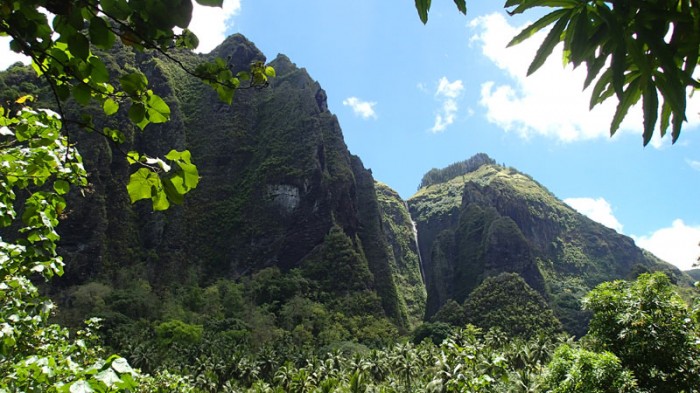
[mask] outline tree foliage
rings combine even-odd
[[[610,393],[637,392],[637,386],[633,375],[629,370],[625,370],[616,356],[609,352],[598,353],[581,348],[574,348],[564,343],[556,350],[543,378],[542,391],[554,393]]]
[[[690,0],[628,1],[622,2],[598,0],[592,1],[570,0],[506,0],[505,5],[511,16],[542,7],[551,11],[526,28],[510,41],[509,46],[518,44],[547,27],[552,26],[528,68],[528,75],[539,69],[550,55],[557,44],[563,43],[563,62],[577,67],[584,63],[588,72],[583,87],[592,86],[590,104],[591,108],[613,97],[617,98],[618,104],[610,126],[611,135],[615,133],[631,107],[641,100],[643,111],[643,144],[650,142],[658,123],[658,134],[663,138],[670,126],[673,143],[680,137],[682,125],[686,118],[687,90],[700,88],[700,82],[695,74],[700,46],[700,4]],[[431,2],[427,0],[416,0],[416,7],[422,22],[427,23],[427,14]]]
[[[99,53],[111,49],[119,43],[138,51],[156,51],[214,88],[223,101],[231,103],[235,89],[266,86],[268,78],[276,75],[274,69],[259,62],[252,64],[250,70],[234,74],[225,60],[219,58],[190,70],[168,53],[174,49],[195,49],[199,39],[187,28],[191,19],[193,6],[191,0],[180,0],[128,2],[124,0],[79,0],[63,1],[41,0],[1,0],[0,5],[0,36],[10,36],[10,48],[31,58],[33,68],[49,87],[64,127],[70,124],[102,135],[119,147],[126,141],[124,131],[105,127],[99,127],[87,111],[76,118],[69,117],[65,107],[67,100],[71,99],[83,106],[96,102],[106,116],[113,116],[123,112],[138,129],[143,130],[150,124],[166,123],[170,118],[170,109],[167,103],[150,88],[147,76],[135,70],[111,71]],[[129,163],[138,167],[130,179],[128,191],[133,202],[143,199],[150,199],[154,210],[165,210],[173,203],[182,204],[183,195],[196,187],[199,179],[196,167],[192,164],[189,152],[173,150],[162,159],[135,152],[123,152]],[[221,6],[223,0],[196,0],[199,4],[207,6]]]
[[[540,333],[551,334],[562,330],[561,324],[540,294],[535,291],[518,275],[514,273],[502,273],[497,276],[486,278],[469,296],[463,304],[467,322],[486,329],[499,328],[510,336],[530,337]]]
[[[697,324],[692,320],[692,313],[681,297],[676,292],[668,277],[662,273],[647,274],[641,274],[635,282],[616,281],[600,284],[583,299],[583,307],[593,312],[588,334],[593,341],[596,349],[611,352],[620,359],[622,366],[632,371],[640,387],[649,391],[660,392],[690,392],[700,386],[700,337]]]
[[[63,261],[56,251],[59,237],[55,229],[67,211],[65,196],[73,186],[84,187],[88,184],[87,173],[75,145],[70,141],[67,130],[69,125],[100,134],[112,142],[129,163],[138,166],[126,188],[133,202],[150,198],[154,210],[165,210],[173,203],[182,203],[184,194],[197,187],[199,176],[188,151],[170,151],[163,159],[121,150],[126,138],[123,131],[107,127],[99,128],[88,111],[76,116],[65,109],[70,101],[84,108],[95,103],[107,117],[122,113],[139,129],[143,130],[150,124],[166,123],[170,117],[169,105],[151,89],[146,75],[138,71],[109,69],[100,54],[113,48],[119,42],[138,51],[150,50],[157,51],[215,88],[221,99],[230,103],[235,90],[244,87],[262,87],[275,74],[273,69],[261,63],[252,64],[250,71],[233,74],[224,60],[218,59],[189,71],[169,55],[170,49],[195,49],[199,40],[187,29],[193,8],[191,0],[177,0],[128,2],[124,0],[80,0],[64,1],[42,0],[0,0],[0,36],[10,36],[10,49],[31,57],[33,70],[50,89],[56,111],[32,108],[34,96],[17,97],[12,110],[0,106],[0,230],[0,278],[0,391],[84,392],[133,391],[140,377],[122,357],[106,356],[93,334],[97,322],[91,321],[87,329],[72,336],[66,328],[49,322],[54,306],[51,301],[41,296],[33,281],[39,276],[47,280],[63,273]],[[161,324],[164,340],[195,336],[197,329],[183,323],[179,324]],[[150,382],[167,384],[174,379],[162,373]],[[202,5],[221,6],[221,0],[197,0]],[[241,86],[241,81],[249,81],[248,86]]]
[[[484,165],[493,164],[497,162],[484,153],[479,153],[466,160],[453,163],[442,169],[434,168],[424,174],[419,185],[419,189],[435,184],[446,182],[456,177],[475,171]]]

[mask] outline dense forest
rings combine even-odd
[[[700,301],[691,277],[635,246],[633,240],[578,214],[532,178],[483,154],[425,174],[416,194],[405,201],[387,185],[377,182],[361,160],[348,151],[338,120],[329,110],[324,89],[283,54],[270,61],[242,35],[231,36],[210,54],[193,54],[198,38],[188,29],[192,2],[144,2],[139,6],[124,1],[52,2],[0,2],[0,33],[13,37],[13,50],[32,56],[33,66],[14,65],[0,75],[0,334],[0,392],[695,392],[700,384]],[[674,140],[680,131],[679,100],[668,103],[661,122],[673,121]],[[584,61],[579,34],[585,24],[580,21],[571,40],[573,62]],[[620,62],[600,87],[616,94]],[[621,100],[626,103],[639,86],[632,76]],[[430,2],[416,1],[418,14],[425,23]],[[650,108],[654,89],[649,82],[643,96]],[[667,80],[659,88],[662,94],[680,80]],[[539,28],[564,14],[559,13],[534,24]],[[203,5],[220,6],[220,1],[197,0]],[[40,7],[56,15],[51,24]],[[466,12],[465,1],[454,1],[461,12]],[[543,46],[553,45],[560,37],[553,36]]]

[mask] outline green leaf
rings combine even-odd
[[[514,10],[507,12],[511,15],[519,14],[529,9],[537,7],[559,8],[570,9],[580,6],[580,2],[577,0],[507,0],[503,8],[508,8],[518,5]]]
[[[68,47],[71,53],[75,56],[83,60],[87,61],[90,54],[90,44],[87,38],[82,34],[77,32],[68,38]]]
[[[93,56],[89,58],[89,63],[91,66],[91,70],[90,75],[93,81],[97,83],[105,83],[109,82],[109,73],[106,67],[102,61],[97,57]]]
[[[271,66],[266,66],[264,71],[266,76],[270,77],[274,77],[276,76],[276,72],[274,68]]]
[[[542,29],[560,18],[569,12],[569,10],[561,9],[552,12],[544,16],[523,30],[508,43],[507,47],[510,47],[514,45],[518,44],[527,39]]]
[[[168,105],[157,95],[153,94],[148,98],[147,105],[147,110],[148,120],[152,123],[160,123],[167,122],[170,117],[170,109]]]
[[[171,202],[175,204],[180,205],[184,203],[184,194],[174,183],[182,184],[182,180],[180,174],[174,174],[169,176],[162,179],[163,186],[167,197]]]
[[[89,34],[92,44],[102,49],[110,49],[113,45],[115,41],[115,37],[113,32],[109,28],[106,21],[97,15],[90,20]]]
[[[103,109],[104,113],[108,116],[114,115],[118,111],[119,107],[119,103],[110,98],[109,98],[104,101],[103,105]]]
[[[118,144],[120,144],[124,143],[126,139],[125,135],[121,131],[107,127],[103,127],[103,134],[108,137],[113,141]]]
[[[131,9],[128,4],[126,0],[101,0],[100,4],[105,13],[113,17],[121,20],[125,20],[129,17],[131,13]]]
[[[665,101],[662,106],[660,124],[659,128],[661,137],[664,137],[667,131],[668,127],[670,123],[670,119],[672,112],[671,106]]]
[[[595,84],[591,93],[591,97],[589,105],[589,109],[592,109],[596,105],[601,103],[604,99],[605,94],[605,90],[609,88],[611,82],[612,74],[612,69],[608,68],[603,73]]]
[[[129,119],[135,124],[136,124],[142,131],[149,122],[146,118],[146,110],[143,104],[139,102],[135,102],[130,106],[128,113]]]
[[[170,203],[168,199],[164,188],[159,177],[159,183],[158,187],[154,187],[154,193],[151,199],[154,211],[161,211],[166,210],[170,207]]]
[[[625,83],[624,82],[625,77],[626,61],[625,55],[626,55],[624,44],[618,46],[612,55],[611,65],[612,73],[612,85],[617,96],[619,100],[622,100],[623,91]]]
[[[169,15],[171,23],[181,28],[187,28],[190,23],[192,17],[193,7],[191,0],[180,0],[177,6],[171,8]]]
[[[467,11],[466,0],[454,0],[454,2],[461,13],[466,15]]]
[[[129,164],[134,164],[138,162],[139,162],[141,157],[139,153],[135,151],[129,151],[127,154],[127,160]]]
[[[130,176],[129,182],[127,185],[127,190],[130,197],[131,203],[144,199],[150,199],[153,194],[151,189],[160,183],[160,178],[152,171],[147,168],[140,168]]]
[[[558,22],[553,27],[541,45],[528,69],[527,74],[529,76],[543,65],[547,57],[550,55],[554,48],[561,40],[561,35],[569,20],[567,15],[562,15]],[[566,14],[570,14],[569,10]]]
[[[215,86],[215,89],[217,93],[220,100],[230,105],[232,101],[234,94],[234,89],[220,84]]]
[[[134,372],[134,371],[126,359],[121,357],[118,357],[112,361],[111,364],[111,368],[118,373],[121,374],[129,373],[130,374]]]
[[[122,382],[120,378],[117,374],[113,369],[107,369],[102,371],[95,375],[95,379],[105,384],[109,388],[111,388],[121,382]]]
[[[672,143],[675,143],[680,135],[682,124],[686,119],[684,112],[678,112],[674,111],[672,119]]]
[[[72,92],[73,92],[73,96],[78,103],[82,105],[86,105],[90,101],[91,97],[91,91],[90,87],[85,84],[79,84],[74,86]]]
[[[641,86],[641,78],[634,78],[629,84],[627,88],[622,94],[622,98],[618,104],[610,128],[610,136],[614,135],[628,111],[630,107],[636,103],[642,95]]]
[[[596,46],[595,44],[591,45],[591,41],[589,40],[590,18],[587,12],[586,7],[582,7],[575,15],[575,17],[572,17],[569,25],[567,37],[567,45],[571,52],[571,61],[576,68],[586,59],[595,52]]]
[[[64,195],[68,192],[70,188],[70,184],[67,181],[59,179],[54,182],[53,187],[56,192],[60,195]]]
[[[657,121],[658,115],[658,108],[659,102],[656,88],[651,79],[648,79],[643,94],[643,110],[644,122],[643,143],[645,147],[648,144],[653,135],[653,131]]]
[[[427,24],[428,16],[428,12],[430,8],[431,4],[431,0],[415,0],[415,6],[419,15],[420,20],[425,24],[426,22]]]
[[[180,36],[176,39],[176,46],[181,48],[188,49],[196,49],[199,44],[199,40],[197,36],[193,32],[188,29],[184,29]]]
[[[196,0],[197,3],[204,6],[218,7],[222,7],[223,3],[223,0]]]
[[[191,153],[187,150],[180,152],[172,150],[164,157],[172,161],[179,167],[182,172],[182,181],[181,188],[178,189],[183,194],[197,187],[199,180],[199,176],[197,168],[191,161]]]
[[[66,84],[57,84],[55,87],[56,93],[61,101],[63,101],[67,100],[70,96],[70,89],[68,85]]]
[[[600,56],[592,60],[590,60],[586,63],[587,69],[587,75],[584,84],[583,88],[586,89],[595,78],[606,63],[606,56]]]
[[[147,87],[148,81],[146,77],[143,73],[137,72],[132,72],[132,73],[125,75],[120,78],[120,84],[125,92],[129,95],[133,97],[140,95]]]
[[[72,393],[90,393],[95,392],[94,390],[88,382],[84,380],[80,380],[71,384],[70,387],[69,392]]]

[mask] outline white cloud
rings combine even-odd
[[[436,115],[434,124],[430,131],[435,133],[444,131],[448,126],[454,123],[458,109],[457,98],[461,95],[464,88],[462,80],[457,80],[450,82],[444,75],[439,81],[435,96],[437,98],[442,101],[442,105],[439,111]]]
[[[693,169],[697,171],[700,171],[700,161],[687,159],[686,161],[689,166]]]
[[[610,204],[603,198],[566,198],[564,202],[582,214],[586,215],[590,219],[617,231],[617,232],[622,233],[623,226],[614,215]]]
[[[223,2],[223,8],[202,6],[194,2],[193,16],[189,27],[197,36],[200,42],[196,52],[207,53],[223,42],[227,35],[227,30],[233,25],[232,18],[237,15],[241,8],[241,0],[227,0]]]
[[[692,266],[700,255],[700,247],[697,246],[700,241],[700,226],[693,226],[685,224],[681,219],[675,219],[671,226],[660,229],[647,236],[633,237],[637,245],[651,252],[660,258],[676,266],[682,270],[688,270],[693,268]]]
[[[562,67],[562,45],[557,46],[545,64],[531,76],[526,77],[527,69],[546,33],[541,32],[522,43],[507,49],[506,44],[526,26],[513,26],[500,14],[495,13],[473,19],[469,24],[477,32],[470,40],[479,46],[484,56],[502,70],[508,81],[501,83],[489,81],[482,84],[480,104],[486,108],[487,119],[505,130],[515,132],[525,139],[537,134],[564,142],[570,142],[598,138],[608,138],[610,122],[613,116],[617,101],[613,98],[589,111],[590,88],[582,92],[586,72],[584,64],[575,70],[570,66]],[[642,114],[640,105],[636,105],[629,112],[617,133],[632,132],[641,137]],[[700,123],[700,97],[688,101],[687,111],[689,123],[684,126],[684,131]],[[651,143],[655,148],[668,144],[655,136]]]
[[[364,119],[377,118],[376,111],[375,113],[374,107],[376,104],[376,102],[372,102],[364,101],[356,97],[350,97],[342,101],[343,105],[351,107],[355,115],[359,116]]]
[[[30,61],[28,57],[17,53],[10,50],[9,45],[11,38],[9,37],[0,37],[0,70],[5,70],[11,65],[19,61],[29,65]]]

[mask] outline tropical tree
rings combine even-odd
[[[700,81],[695,73],[700,45],[700,4],[693,0],[627,1],[622,3],[603,0],[506,0],[505,5],[510,15],[519,14],[537,8],[552,10],[523,30],[508,45],[516,45],[548,26],[552,26],[529,66],[528,75],[539,69],[558,43],[564,44],[563,61],[576,67],[585,63],[587,70],[584,88],[592,85],[590,104],[591,108],[614,96],[619,103],[610,125],[611,136],[616,132],[631,106],[642,100],[643,114],[643,142],[645,146],[651,139],[658,122],[658,134],[663,137],[670,126],[673,143],[680,137],[682,125],[686,118],[687,90],[700,88]],[[415,0],[416,8],[423,23],[427,22],[431,0]],[[454,0],[460,12],[466,13],[466,0]]]
[[[126,139],[123,130],[97,126],[88,112],[76,116],[66,110],[69,99],[83,107],[97,103],[106,117],[124,113],[138,129],[169,120],[170,110],[166,102],[149,88],[147,76],[138,71],[110,72],[101,55],[116,45],[125,45],[137,51],[153,50],[172,60],[169,51],[174,48],[193,49],[199,41],[188,28],[193,7],[191,0],[177,0],[128,2],[124,0],[0,0],[0,36],[10,36],[10,48],[31,58],[33,68],[51,92],[54,110],[32,108],[34,96],[17,97],[12,109],[0,107],[0,230],[0,278],[0,391],[115,391],[135,388],[138,376],[122,357],[105,355],[92,339],[93,323],[78,337],[71,337],[67,329],[48,323],[54,304],[40,295],[32,280],[39,276],[47,280],[63,273],[63,263],[56,250],[59,237],[55,229],[66,211],[65,195],[72,186],[83,187],[89,182],[81,157],[67,131],[69,126],[100,134],[115,144],[118,153]],[[188,151],[171,150],[163,159],[150,157],[135,151],[124,152],[124,159],[139,168],[131,175],[127,189],[132,201],[150,198],[154,210],[165,210],[173,203],[182,203],[183,195],[197,186],[199,178]],[[252,64],[250,71],[234,75],[224,60],[219,59],[192,69],[182,68],[213,86],[222,100],[229,102],[237,88],[264,86],[275,70],[260,63]],[[168,385],[169,374],[160,374],[152,383]],[[197,0],[202,5],[221,6],[221,0]]]
[[[144,130],[147,125],[168,122],[171,108],[150,88],[147,77],[139,71],[126,71],[115,75],[113,70],[109,70],[101,55],[120,43],[137,51],[156,51],[214,88],[223,101],[230,103],[236,89],[265,86],[268,76],[274,76],[274,69],[261,63],[252,64],[250,71],[233,74],[226,61],[220,58],[190,70],[170,55],[171,49],[195,49],[199,39],[187,28],[191,19],[193,6],[191,0],[149,0],[134,2],[123,0],[76,0],[64,1],[42,0],[1,0],[0,5],[0,36],[9,36],[11,49],[32,59],[32,67],[48,86],[53,97],[56,111],[63,122],[61,132],[70,124],[101,135],[120,146],[127,140],[124,131],[95,125],[89,112],[72,118],[65,109],[65,103],[70,98],[84,107],[92,102],[100,106],[107,117],[123,111],[138,129]],[[199,178],[189,152],[173,150],[164,157],[167,161],[132,151],[124,153],[129,163],[138,167],[131,177],[127,188],[132,201],[151,199],[154,210],[165,210],[173,203],[182,203],[183,195],[197,186]],[[224,0],[196,0],[199,4],[207,6],[221,6]],[[248,81],[244,87],[242,81]]]
[[[593,349],[600,351],[609,351],[619,359],[622,366],[632,371],[640,388],[656,392],[686,392],[695,391],[700,384],[700,338],[698,327],[693,320],[691,311],[683,300],[676,292],[669,278],[663,273],[659,272],[652,274],[641,274],[634,283],[620,280],[601,284],[589,293],[583,300],[583,308],[593,312],[587,338],[591,339]]]
[[[547,367],[540,387],[543,391],[555,393],[587,393],[591,392],[604,393],[637,392],[637,385],[632,373],[624,368],[618,358],[610,352],[594,352],[581,348],[573,348],[565,344],[557,349],[551,362]]]

